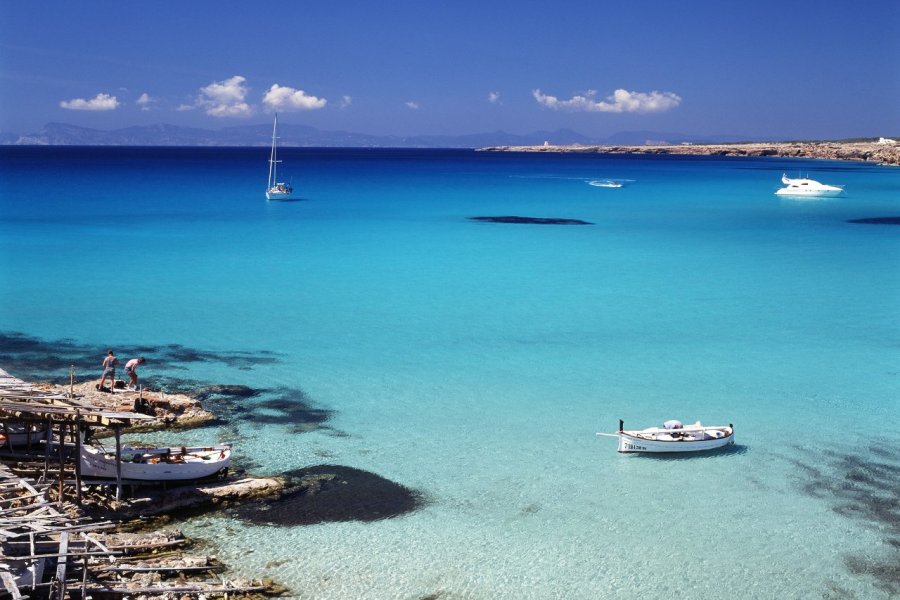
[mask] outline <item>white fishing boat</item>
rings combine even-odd
[[[781,180],[785,186],[776,191],[777,195],[787,196],[818,197],[831,197],[839,195],[844,191],[842,187],[820,183],[818,181],[807,178],[790,178],[784,173]]]
[[[0,434],[4,439],[0,446],[7,445],[10,447],[18,447],[27,446],[38,443],[47,438],[47,431],[45,426],[40,426],[32,424],[16,423],[9,423],[0,428]]]
[[[618,451],[624,453],[671,453],[713,450],[734,444],[734,427],[730,424],[726,426],[703,426],[698,420],[695,424],[685,426],[680,421],[674,420],[666,421],[662,427],[652,427],[641,430],[624,430],[623,421],[619,420],[619,432],[611,433],[600,433],[596,435],[619,438]]]
[[[623,183],[613,180],[604,179],[602,180],[593,180],[588,182],[588,184],[595,187],[614,188],[619,188],[623,187]]]
[[[267,200],[282,200],[289,199],[293,191],[291,183],[278,182],[277,164],[283,161],[277,160],[277,115],[276,113],[273,126],[272,143],[269,164],[269,175],[266,193]]]
[[[225,444],[206,447],[152,448],[121,448],[120,472],[122,480],[166,481],[202,479],[216,474],[230,466],[231,460],[231,444]],[[115,451],[89,445],[83,445],[81,453],[81,475],[85,477],[116,478],[117,474]]]

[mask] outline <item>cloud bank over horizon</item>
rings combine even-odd
[[[533,89],[532,94],[536,101],[543,106],[556,110],[619,113],[644,113],[663,112],[678,106],[682,100],[679,96],[671,92],[663,92],[653,91],[648,93],[628,91],[624,89],[616,89],[613,94],[600,102],[594,99],[597,93],[595,90],[589,90],[582,95],[576,95],[567,100],[560,100],[558,97],[542,93],[540,89]]]

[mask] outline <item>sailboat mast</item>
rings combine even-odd
[[[272,188],[273,182],[273,174],[275,175],[275,179],[277,179],[277,170],[275,166],[276,162],[276,140],[277,118],[277,114],[276,112],[273,126],[272,143],[270,158],[269,178],[267,190]]]

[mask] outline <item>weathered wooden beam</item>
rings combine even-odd
[[[11,573],[4,571],[0,571],[0,579],[3,583],[5,588],[12,598],[14,600],[21,600],[22,596]]]
[[[56,579],[59,585],[58,592],[58,596],[59,600],[63,600],[66,596],[66,574],[68,551],[68,532],[62,532],[60,535],[59,554],[56,573]]]

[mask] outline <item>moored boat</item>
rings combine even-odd
[[[0,431],[4,440],[0,442],[0,446],[6,445],[10,447],[15,447],[28,446],[39,443],[41,440],[45,440],[47,436],[47,431],[45,427],[39,425],[19,423],[7,423]]]
[[[781,180],[786,187],[780,189],[775,192],[777,195],[790,196],[805,196],[832,197],[840,194],[844,191],[842,187],[820,183],[818,181],[807,178],[789,178],[784,173]]]
[[[600,180],[592,180],[587,183],[594,187],[615,188],[619,188],[624,187],[622,183],[618,181],[606,179]]]
[[[666,421],[662,427],[652,427],[641,430],[624,430],[623,421],[619,420],[619,432],[611,433],[600,433],[596,435],[619,438],[618,451],[624,453],[669,453],[713,450],[734,444],[734,427],[730,424],[726,426],[703,426],[698,420],[695,424],[685,426],[680,421],[674,420]]]
[[[271,152],[269,162],[269,175],[266,192],[266,196],[267,200],[285,200],[289,199],[293,191],[291,183],[277,182],[277,164],[281,162],[277,157],[277,113],[274,118]]]
[[[231,460],[231,444],[224,444],[206,447],[152,448],[121,448],[120,474],[123,480],[165,481],[202,479],[212,476],[229,467]],[[83,444],[81,454],[81,475],[88,477],[117,478],[116,452]]]

